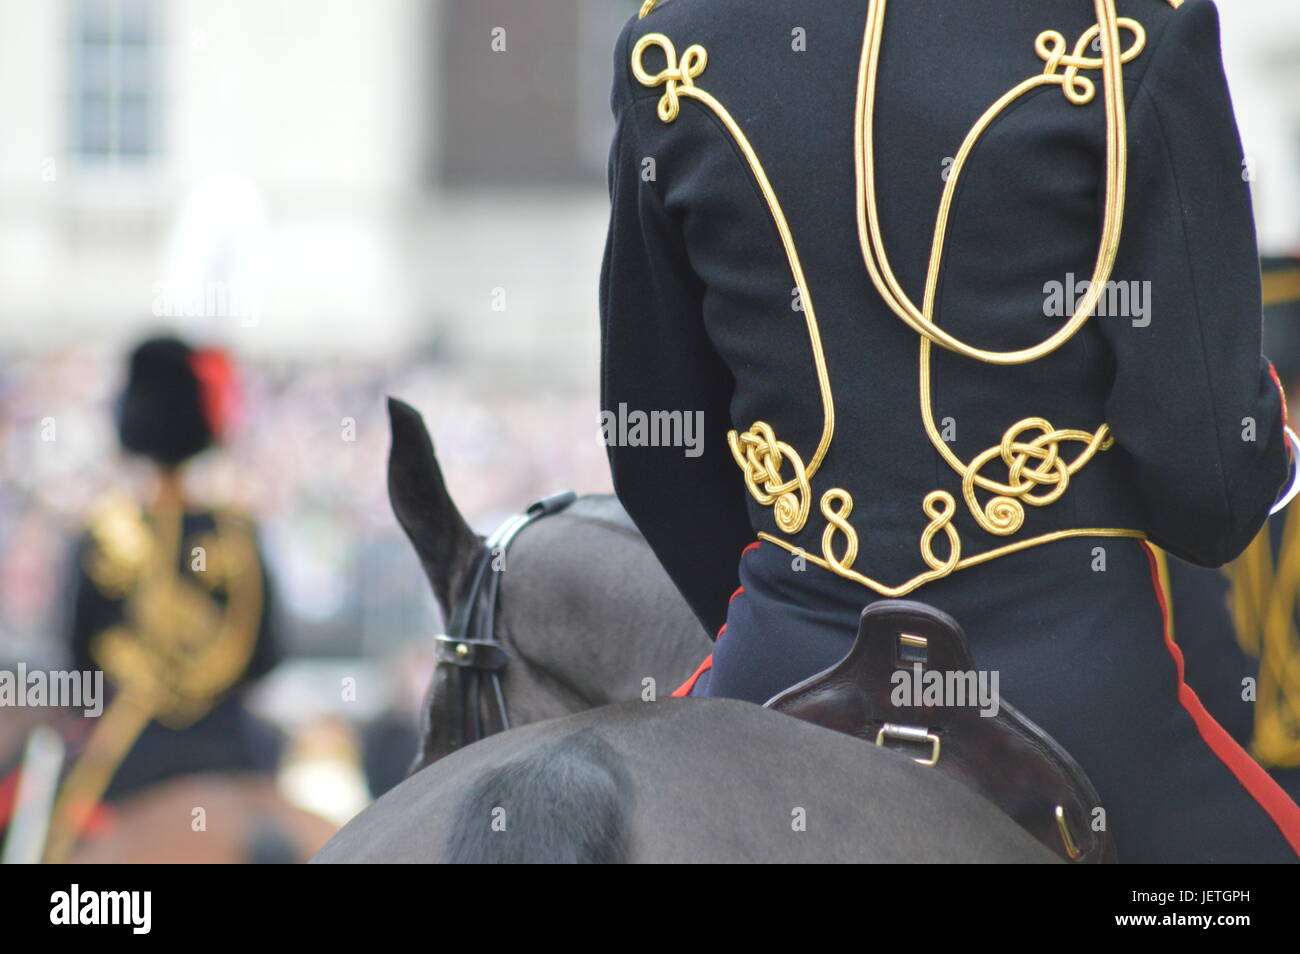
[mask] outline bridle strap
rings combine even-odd
[[[503,564],[498,568],[497,561],[504,557],[513,541],[524,528],[544,517],[565,510],[577,497],[571,490],[540,499],[507,520],[484,541],[484,549],[469,572],[463,595],[452,612],[446,632],[435,636],[435,665],[448,671],[449,710],[455,715],[449,740],[454,748],[459,748],[511,727],[500,677],[511,656],[495,634],[496,612]],[[483,716],[481,698],[485,681],[492,696],[497,726],[492,730]]]

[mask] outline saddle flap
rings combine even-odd
[[[925,693],[905,692],[907,705],[895,703],[901,678],[920,667],[921,672],[961,673],[974,672],[974,665],[964,633],[952,616],[918,601],[884,600],[868,605],[862,612],[857,638],[848,654],[834,666],[782,692],[767,703],[767,707],[874,742],[883,723],[934,726],[948,723],[953,715],[947,706],[927,705]]]
[[[881,600],[863,609],[854,646],[839,663],[775,696],[765,705],[778,711],[883,746],[903,749],[921,764],[931,766],[977,790],[1067,861],[1114,861],[1113,843],[1106,833],[1093,830],[1092,820],[1101,800],[1079,765],[1050,735],[998,696],[991,674],[977,671],[964,632],[951,615],[916,601]]]

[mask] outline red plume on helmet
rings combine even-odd
[[[215,439],[220,441],[227,435],[238,413],[240,395],[238,378],[235,366],[228,353],[218,347],[195,349],[190,356],[190,365],[199,383],[201,408],[205,419]]]

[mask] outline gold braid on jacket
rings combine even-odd
[[[1061,499],[1073,475],[1115,441],[1104,421],[1091,430],[1058,427],[1044,418],[1029,416],[1009,425],[998,443],[965,462],[942,439],[933,419],[931,349],[933,343],[974,360],[997,365],[1025,364],[1049,355],[1075,336],[1091,315],[1111,275],[1120,242],[1125,198],[1127,145],[1122,68],[1144,50],[1147,35],[1138,21],[1116,15],[1115,0],[1094,0],[1097,20],[1071,46],[1057,30],[1043,30],[1034,41],[1035,51],[1044,62],[1043,71],[1020,82],[994,102],[970,129],[957,153],[944,186],[932,239],[923,298],[919,306],[904,293],[890,266],[877,210],[874,153],[874,109],[886,0],[869,0],[859,71],[855,116],[855,174],[859,245],[870,279],[889,308],[919,336],[921,418],[931,443],[960,479],[963,502],[981,530],[1006,538],[1021,530],[1027,506],[1042,507]],[[1094,100],[1098,86],[1087,72],[1101,72],[1106,130],[1105,201],[1100,239],[1088,290],[1069,319],[1051,335],[1029,348],[995,352],[969,344],[941,328],[934,318],[934,305],[951,207],[965,163],[988,126],[1015,101],[1037,87],[1056,85],[1069,105],[1083,106]],[[807,460],[764,421],[754,421],[747,430],[728,432],[728,443],[751,494],[761,505],[772,506],[777,529],[790,536],[804,529],[811,511],[813,481],[834,436],[834,404],[813,301],[790,227],[754,148],[727,109],[695,81],[707,70],[708,52],[698,44],[688,46],[679,57],[673,42],[661,32],[643,35],[631,50],[631,67],[636,80],[647,88],[664,87],[656,112],[664,124],[676,121],[683,98],[696,100],[720,120],[745,158],[778,230],[803,307],[823,412],[821,437]],[[961,537],[953,521],[958,506],[952,493],[938,488],[925,495],[920,508],[928,520],[919,538],[920,557],[929,569],[894,587],[853,569],[860,543],[849,520],[854,500],[846,489],[835,487],[823,491],[817,507],[825,522],[820,555],[806,554],[789,542],[764,531],[758,535],[885,596],[901,596],[932,580],[1014,551],[1068,537],[1095,536],[1146,538],[1142,531],[1116,528],[1062,529],[963,557]],[[642,59],[651,46],[660,49],[666,64],[657,73],[647,70]],[[654,9],[658,0],[644,0],[642,19]],[[933,542],[942,534],[946,545],[937,553]],[[1101,55],[1086,55],[1095,43]],[[1065,447],[1078,445],[1072,458]]]

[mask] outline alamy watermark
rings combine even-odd
[[[599,415],[599,440],[606,446],[637,447],[682,447],[686,457],[698,457],[703,453],[704,431],[704,411],[658,410],[647,411],[628,408],[627,403],[620,403],[616,410],[602,410]]]
[[[104,675],[102,671],[72,671],[35,669],[29,670],[25,663],[20,662],[15,670],[0,669],[0,708],[47,707],[82,709],[85,717],[97,717],[102,714],[104,706]]]
[[[1118,281],[1110,280],[1105,283],[1092,312],[1096,317],[1122,317],[1131,319],[1133,327],[1147,327],[1151,319],[1151,281]],[[1069,272],[1064,282],[1053,280],[1044,284],[1044,316],[1053,318],[1068,317],[1075,313],[1093,286],[1090,279],[1076,280],[1074,273]]]
[[[152,285],[152,314],[159,318],[238,318],[242,327],[253,327],[259,323],[262,308],[261,295],[238,283],[216,282],[171,282],[159,281]]]
[[[149,934],[151,929],[151,890],[98,891],[81,889],[80,884],[72,883],[68,891],[57,891],[51,894],[50,922],[54,925],[114,925],[129,926],[134,934]]]
[[[982,717],[995,718],[1000,710],[999,672],[979,670],[925,670],[920,663],[914,663],[910,669],[898,669],[891,675],[891,702],[898,707],[978,707]]]

